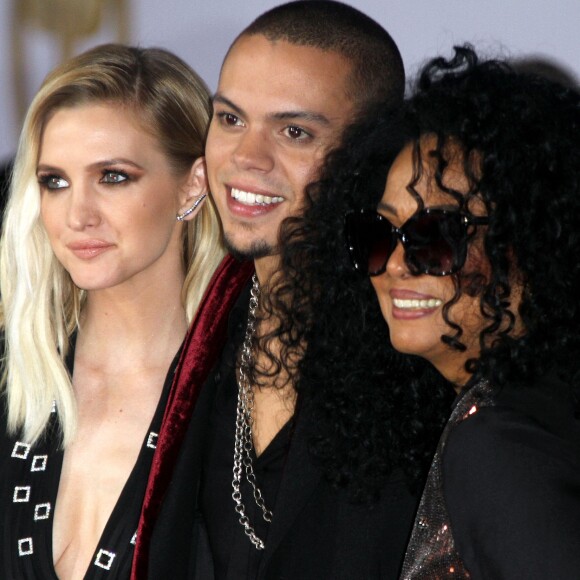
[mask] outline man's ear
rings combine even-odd
[[[192,166],[186,183],[184,187],[182,199],[182,205],[177,216],[178,221],[187,221],[193,219],[200,210],[207,196],[209,190],[208,185],[205,158],[200,157],[195,160]]]

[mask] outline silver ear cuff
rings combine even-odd
[[[195,211],[197,207],[201,204],[204,199],[206,198],[207,194],[204,194],[199,197],[196,200],[192,207],[191,207],[184,212],[176,216],[177,221],[184,221],[185,218]]]

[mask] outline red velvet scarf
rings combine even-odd
[[[253,272],[253,262],[237,262],[228,254],[215,272],[186,337],[171,389],[150,472],[138,529],[131,579],[146,578],[148,565],[151,535],[185,434],[202,386],[219,357],[226,340],[229,313]]]

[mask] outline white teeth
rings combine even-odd
[[[239,202],[245,205],[268,205],[274,203],[281,203],[285,199],[279,196],[272,197],[261,194],[256,194],[233,188],[231,190],[231,196]]]
[[[405,309],[426,309],[438,307],[442,304],[442,300],[438,299],[416,300],[418,299],[403,299],[393,298],[393,304],[396,308]]]

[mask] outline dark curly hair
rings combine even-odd
[[[369,282],[351,271],[343,236],[343,215],[351,209],[375,206],[382,193],[389,166],[405,144],[414,143],[415,178],[409,185],[410,191],[421,170],[420,136],[430,134],[436,138],[431,155],[437,183],[467,212],[469,197],[482,199],[491,220],[484,234],[484,247],[491,269],[485,277],[463,272],[455,277],[457,301],[463,291],[481,295],[481,309],[490,322],[480,336],[481,356],[467,365],[476,378],[483,376],[499,387],[514,380],[525,383],[525,379],[554,369],[578,391],[579,363],[575,353],[580,351],[580,309],[577,300],[580,288],[580,97],[574,90],[535,75],[514,72],[504,61],[480,61],[470,46],[458,47],[452,60],[434,59],[424,67],[413,94],[397,114],[384,107],[369,113],[346,132],[341,148],[328,156],[320,181],[308,187],[304,215],[286,220],[281,230],[282,270],[273,283],[268,308],[278,314],[279,324],[273,335],[282,342],[282,359],[302,401],[310,404],[318,424],[311,440],[311,452],[324,467],[328,478],[338,486],[347,486],[358,499],[375,497],[386,477],[396,468],[403,469],[410,483],[421,481],[449,407],[450,388],[424,361],[394,352]],[[467,194],[445,187],[443,177],[451,157],[459,153],[469,185]],[[514,323],[509,307],[515,281],[523,286],[519,311],[526,333],[517,339],[509,335]],[[452,348],[462,349],[460,326],[451,325],[451,334],[441,338]]]
[[[526,380],[553,370],[577,389],[580,345],[580,260],[580,96],[576,91],[541,76],[514,71],[507,63],[495,60],[480,61],[471,46],[456,47],[452,60],[434,59],[422,70],[414,95],[405,105],[406,141],[417,142],[421,135],[434,135],[437,143],[429,153],[436,166],[435,178],[439,187],[457,199],[466,212],[470,196],[483,200],[489,217],[489,226],[485,229],[484,246],[491,270],[477,288],[482,311],[489,323],[480,336],[480,359],[468,361],[467,367],[476,377],[486,377],[497,387]],[[441,183],[451,156],[459,152],[469,184],[468,192],[463,194],[445,189]],[[520,286],[522,291],[519,313],[525,332],[518,338],[513,337],[514,318],[511,310]],[[456,298],[466,290],[460,275],[456,279]],[[459,331],[454,337],[446,337],[452,347],[461,348]],[[421,150],[415,146],[415,166]]]
[[[399,142],[391,138],[391,125],[396,120],[369,115],[369,121],[358,123],[346,132],[345,146],[329,155],[320,181],[307,188],[304,215],[285,220],[281,230],[282,268],[272,283],[263,308],[277,313],[278,325],[270,337],[282,342],[281,360],[298,393],[298,409],[307,405],[314,416],[315,427],[310,438],[310,453],[323,468],[328,479],[337,487],[347,488],[352,499],[359,501],[375,501],[388,477],[396,470],[405,475],[410,488],[421,486],[450,408],[452,389],[429,364],[419,358],[401,355],[390,346],[388,331],[369,281],[352,271],[342,234],[344,213],[350,208],[377,203],[383,191],[390,159],[386,152],[398,150]]]

